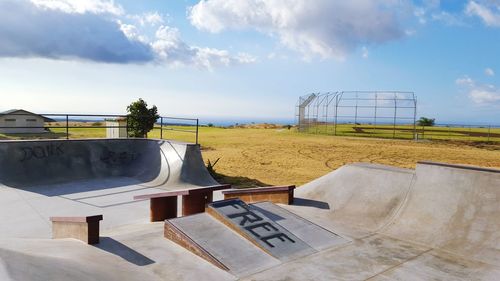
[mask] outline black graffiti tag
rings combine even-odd
[[[101,155],[100,160],[103,162],[110,165],[123,165],[128,164],[134,161],[138,158],[138,153],[122,152],[106,151]]]
[[[64,154],[63,147],[63,143],[58,143],[60,144],[51,144],[40,146],[27,147],[23,147],[19,150],[21,150],[23,155],[21,159],[20,158],[20,162],[22,162],[34,159],[42,159],[55,156],[59,156]]]
[[[231,207],[233,209],[230,213],[225,215],[231,220],[250,233],[254,237],[260,240],[272,248],[276,247],[276,244],[270,242],[274,240],[273,242],[290,243],[296,243],[296,241],[291,238],[286,234],[281,232],[274,224],[272,221],[267,221],[259,215],[251,210],[246,204],[239,200],[231,200],[233,201],[222,202],[218,204],[213,204],[214,208]]]

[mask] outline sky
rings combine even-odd
[[[207,120],[293,120],[298,96],[319,92],[363,90],[394,90],[415,92],[418,98],[418,116],[436,118],[436,123],[500,124],[500,0],[418,0],[155,0],[0,0],[0,110],[19,108],[40,113],[124,114],[129,103],[140,98],[157,106],[161,115],[199,118]]]

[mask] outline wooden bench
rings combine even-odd
[[[104,217],[101,215],[94,215],[96,216],[76,217],[49,217],[52,222],[52,239],[69,238],[74,238],[82,241],[89,244],[95,244],[99,243],[99,226],[100,222]]]
[[[178,196],[182,196],[182,216],[205,212],[205,206],[213,201],[213,191],[231,188],[231,185],[216,185],[204,187],[184,190],[163,192],[161,193],[149,194],[134,196],[134,200],[141,200],[150,199],[150,222],[163,221],[167,219],[178,217],[177,208],[178,210],[177,199]]]
[[[225,200],[230,199],[238,198],[248,204],[265,201],[269,201],[274,203],[289,204],[293,204],[294,193],[295,185],[291,185],[289,186],[280,186],[266,187],[252,188],[234,189],[222,191]]]

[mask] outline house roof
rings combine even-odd
[[[11,114],[16,115],[15,113],[16,113],[21,111],[26,113],[30,115],[33,115],[38,116],[43,118],[45,122],[55,122],[55,120],[44,116],[42,115],[27,111],[28,110],[18,109],[12,109],[2,112],[0,112],[0,115],[7,115]]]

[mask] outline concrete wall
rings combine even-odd
[[[0,127],[13,127],[11,128],[0,128],[0,133],[14,134],[17,133],[42,133],[46,132],[43,127],[44,125],[44,119],[40,116],[29,114],[22,114],[22,112],[17,113],[9,115],[4,115],[0,116]],[[35,127],[33,128],[18,128],[20,127]]]
[[[78,180],[102,178],[123,177],[133,178],[149,186],[171,186],[177,189],[181,186],[209,186],[218,184],[207,171],[198,145],[169,141],[146,139],[98,139],[94,140],[51,140],[17,141],[0,141],[0,183],[13,187],[20,187],[70,182]],[[109,184],[119,185],[124,183],[117,181]]]

